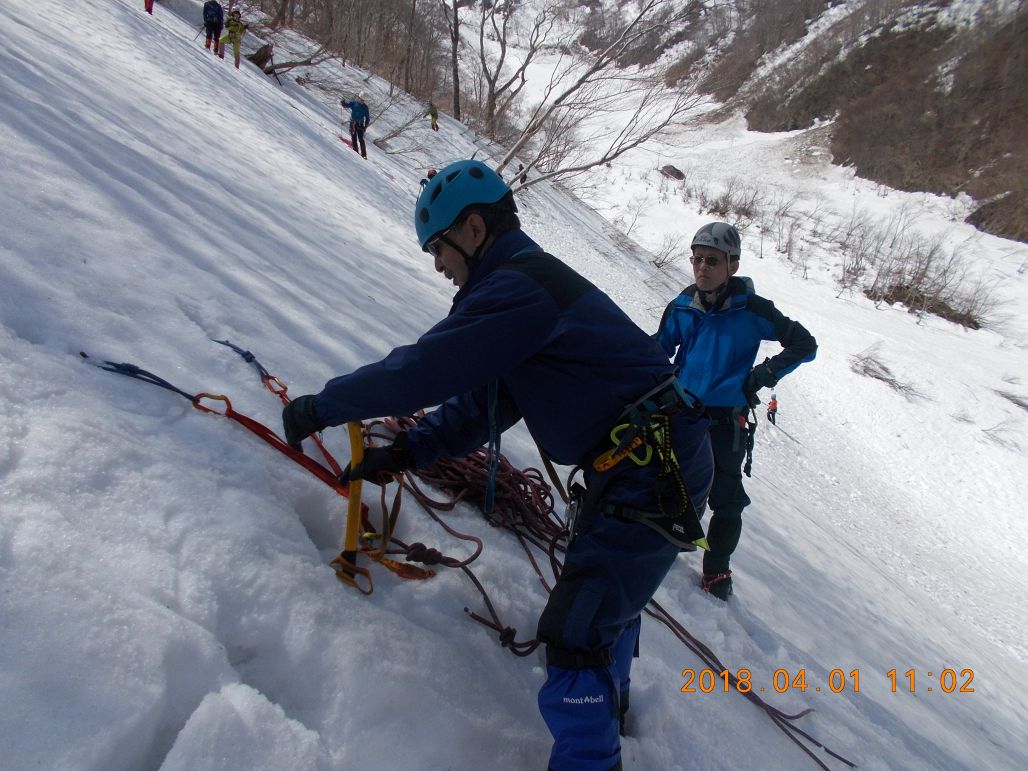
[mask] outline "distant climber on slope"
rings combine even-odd
[[[341,100],[341,106],[350,110],[349,130],[351,138],[351,146],[353,150],[360,153],[362,157],[367,158],[366,148],[364,136],[370,121],[370,111],[364,97],[364,92],[359,92],[352,101]]]
[[[218,56],[220,48],[220,40],[224,24],[224,10],[220,3],[215,0],[207,0],[203,7],[203,22],[206,34],[205,39],[205,48],[211,49],[213,40],[213,53]]]
[[[240,65],[240,61],[241,41],[248,27],[241,19],[241,15],[239,9],[234,9],[229,12],[225,35],[221,37],[219,43],[220,47],[219,52],[219,57],[224,59],[224,47],[226,42],[231,42],[234,56],[234,65],[238,69]]]

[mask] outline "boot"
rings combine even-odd
[[[205,38],[205,46],[206,50],[211,48],[212,41],[210,37]]]
[[[237,70],[240,66],[240,54],[236,53],[234,57],[234,65]]]
[[[219,41],[219,45],[217,53],[218,53],[219,58],[224,59],[224,53],[225,45]]]
[[[727,601],[728,597],[733,593],[732,582],[732,570],[727,570],[720,573],[704,573],[701,579],[701,588],[706,592],[723,601]]]

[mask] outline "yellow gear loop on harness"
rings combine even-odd
[[[615,447],[599,455],[593,462],[593,468],[597,471],[603,472],[612,468],[626,458],[631,459],[638,467],[647,465],[652,461],[653,450],[646,441],[648,431],[644,431],[641,435],[634,437],[625,448],[618,450],[622,435],[629,427],[630,423],[624,423],[614,427],[610,433],[610,438]],[[646,445],[645,453],[641,458],[633,452],[645,443]]]

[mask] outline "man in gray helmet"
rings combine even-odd
[[[815,339],[803,326],[780,313],[771,301],[756,295],[751,279],[736,276],[740,264],[741,240],[736,228],[725,222],[712,222],[699,229],[693,239],[691,260],[695,282],[667,306],[655,337],[668,356],[674,355],[682,387],[701,398],[711,419],[710,432],[716,470],[708,501],[712,511],[707,536],[710,549],[703,554],[702,589],[724,601],[732,592],[730,558],[740,540],[743,510],[750,502],[742,483],[742,468],[751,448],[754,425],[747,420],[748,411],[759,403],[758,390],[775,386],[780,379],[802,363],[814,360],[817,347]],[[778,341],[784,350],[753,366],[762,340]]]

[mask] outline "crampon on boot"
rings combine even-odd
[[[706,592],[723,601],[727,601],[728,597],[733,593],[732,585],[731,570],[727,570],[719,573],[704,573],[701,579],[701,588]]]

